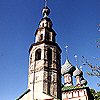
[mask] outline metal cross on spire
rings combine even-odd
[[[66,44],[65,48],[66,50],[67,58],[68,60],[68,46]]]
[[[45,0],[45,8],[47,5],[47,0]]]
[[[73,56],[75,57],[76,63],[76,68],[78,68],[78,59],[77,55]]]

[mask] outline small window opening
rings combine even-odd
[[[42,27],[44,27],[44,23],[42,23]]]
[[[48,42],[50,38],[49,33],[46,33],[46,39]]]
[[[35,60],[40,60],[41,58],[41,49],[37,49],[39,50],[36,50],[35,55]]]
[[[40,35],[40,40],[43,40],[43,34]]]
[[[48,48],[47,55],[47,59],[50,61],[52,61],[52,49]]]

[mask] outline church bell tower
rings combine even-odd
[[[59,100],[57,99],[61,100],[61,50],[57,43],[56,42],[56,34],[52,27],[53,24],[52,23],[51,19],[48,17],[50,13],[50,9],[49,9],[46,4],[45,6],[42,10],[42,14],[43,16],[39,23],[39,26],[35,33],[35,43],[31,44],[29,51],[29,66],[28,83],[28,88],[30,89],[32,97],[32,100]]]

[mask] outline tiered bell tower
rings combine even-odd
[[[31,93],[30,95],[32,95],[32,100],[36,99],[37,100],[42,100],[51,99],[49,100],[59,99],[61,100],[61,54],[61,50],[57,43],[55,38],[56,34],[54,30],[52,29],[52,25],[53,25],[51,20],[48,16],[50,13],[50,9],[49,9],[46,4],[42,11],[43,18],[40,21],[39,26],[35,33],[35,43],[32,44],[29,50],[30,55],[29,58],[29,66],[28,83],[28,88],[30,89]]]

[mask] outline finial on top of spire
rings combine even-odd
[[[80,66],[80,70],[82,71],[83,66]]]
[[[76,63],[76,68],[78,68],[78,59],[77,55],[73,56],[75,57]]]
[[[47,5],[47,0],[45,0],[45,8]]]
[[[50,13],[50,10],[47,6],[47,0],[45,0],[45,4],[43,9],[42,12],[44,19],[46,16],[47,18]]]
[[[65,48],[66,50],[67,58],[68,60],[68,46],[66,44]]]
[[[67,50],[68,46],[66,45],[65,47],[67,52]]]

